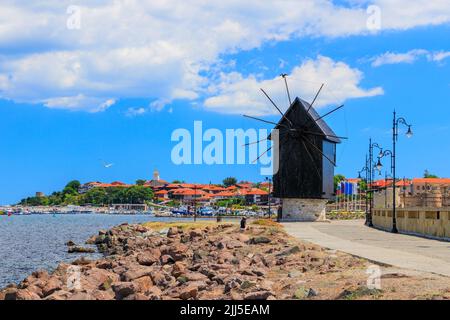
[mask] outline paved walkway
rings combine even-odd
[[[284,226],[288,233],[297,238],[317,244],[324,247],[340,251],[381,263],[401,268],[434,273],[443,275],[450,276],[450,242],[441,241],[400,234],[395,234],[366,227],[363,220],[352,220],[350,221],[314,222],[305,222],[283,223]]]

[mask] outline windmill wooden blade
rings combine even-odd
[[[314,148],[334,166],[336,166],[336,164],[327,156],[315,145],[310,141],[306,138],[304,138],[306,142]]]
[[[284,80],[287,93],[289,102],[289,105],[293,104],[292,103],[290,95],[289,88],[287,83],[287,79],[286,78],[287,74],[284,73],[280,75]]]
[[[263,141],[270,140],[269,138],[264,138],[266,139],[262,139],[257,141],[247,143],[242,145],[242,146],[246,146],[255,144]],[[279,136],[284,135],[289,132],[287,131],[283,131],[279,133]]]
[[[275,122],[269,121],[262,119],[250,116],[244,114],[243,116],[248,118],[263,122],[270,124],[277,125]]]
[[[244,114],[243,116],[247,118],[253,119],[259,121],[274,125],[278,125],[278,124],[272,121],[270,121],[254,117],[247,115]],[[290,129],[290,128],[282,124],[279,125],[285,127],[288,129]]]
[[[344,107],[344,105],[340,105],[340,106],[323,115],[316,119],[315,120],[316,122],[329,115],[330,114],[331,114],[340,109],[343,107]]]
[[[315,96],[308,109],[307,111],[308,113],[310,109],[311,109],[315,102],[322,89],[324,85],[324,83],[322,83],[321,86]]]
[[[264,152],[253,161],[251,162],[254,163],[258,160],[265,154],[272,149],[272,146],[270,147]]]
[[[292,128],[293,124],[292,123],[278,107],[265,91],[261,88],[260,89],[263,93],[273,105],[278,111],[282,116],[282,118],[286,119],[289,123]]]
[[[260,142],[268,140],[268,138],[264,138],[266,139],[262,139],[257,141],[247,143],[242,145],[243,146],[247,146],[259,143]]]
[[[316,136],[329,137],[341,139],[348,139],[348,137],[344,137],[332,135],[328,135],[320,133],[317,133],[309,131],[301,131],[307,134],[316,135]]]
[[[311,160],[311,161],[313,164],[320,179],[321,179],[321,175],[319,170],[312,155],[309,150],[306,144],[305,143],[304,138],[302,138],[302,140],[301,140],[303,145]]]

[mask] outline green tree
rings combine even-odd
[[[334,189],[336,192],[338,184],[341,182],[346,180],[346,177],[344,175],[340,174],[336,174],[334,177]]]
[[[424,172],[424,173],[423,177],[426,178],[439,178],[437,175],[433,174],[432,174],[426,169]]]
[[[74,195],[78,194],[78,191],[81,185],[81,183],[77,180],[72,180],[67,184],[63,190],[63,194],[70,194]]]
[[[360,180],[358,183],[359,190],[363,192],[367,191],[367,184],[365,180]]]
[[[237,183],[237,179],[233,177],[228,177],[223,180],[223,185],[226,187],[232,186],[236,184]]]
[[[103,188],[93,188],[85,193],[84,196],[84,203],[86,203],[96,205],[102,205],[108,203],[108,195],[105,189]]]
[[[136,185],[141,186],[143,186],[146,182],[147,181],[143,179],[140,179],[136,180]]]

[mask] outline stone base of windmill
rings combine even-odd
[[[326,206],[327,200],[321,199],[286,199],[282,199],[282,213],[281,222],[313,221],[326,221]]]

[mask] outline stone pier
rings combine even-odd
[[[282,201],[282,217],[281,221],[285,222],[296,221],[322,221],[326,219],[326,207],[327,199],[309,199],[287,198],[283,198]]]

